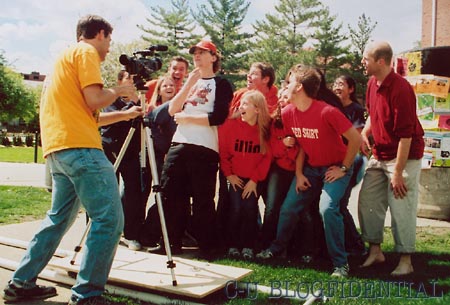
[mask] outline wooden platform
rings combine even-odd
[[[226,283],[231,280],[238,280],[250,274],[253,270],[214,264],[207,262],[191,260],[178,257],[172,257],[176,266],[174,270],[177,286],[172,286],[172,277],[170,269],[167,268],[167,256],[129,250],[120,247],[117,251],[109,277],[108,282],[112,284],[125,284],[194,298],[202,298],[225,287]],[[74,265],[69,264],[73,257],[53,258],[48,266],[51,268],[56,268],[77,273],[79,270],[82,252],[77,257]]]

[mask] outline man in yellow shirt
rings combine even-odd
[[[3,298],[7,301],[17,301],[29,299],[47,298],[56,295],[56,289],[52,287],[40,286],[36,284],[37,276],[45,267],[57,248],[64,234],[73,223],[82,204],[93,221],[86,243],[80,269],[76,283],[72,288],[71,305],[89,303],[92,299],[100,298],[107,280],[119,239],[123,229],[123,214],[118,186],[113,167],[104,154],[97,125],[99,110],[115,101],[120,96],[132,96],[136,90],[131,84],[104,89],[99,66],[109,51],[113,27],[108,22],[99,16],[89,15],[80,19],[77,25],[77,44],[63,52],[62,56],[57,60],[52,77],[41,103],[40,119],[43,153],[49,164],[53,181],[52,205],[39,230],[33,238],[25,255],[4,291]]]

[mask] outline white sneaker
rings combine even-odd
[[[249,260],[253,259],[254,257],[253,250],[250,248],[243,248],[241,253],[243,258]]]
[[[122,241],[128,248],[129,249],[133,251],[137,251],[141,249],[142,247],[138,240],[130,240],[123,238]]]
[[[340,267],[335,267],[333,273],[330,275],[333,277],[337,277],[344,278],[348,277],[349,270],[349,266],[350,265],[346,264]]]
[[[231,248],[229,248],[228,252],[228,256],[231,257],[236,258],[240,256],[240,253],[238,249],[233,247]]]

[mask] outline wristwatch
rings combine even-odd
[[[349,170],[348,169],[345,165],[341,165],[340,168],[341,171],[345,173]]]

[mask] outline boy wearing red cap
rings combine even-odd
[[[174,251],[180,250],[181,240],[186,224],[186,217],[190,212],[190,197],[192,197],[192,230],[204,255],[210,252],[214,239],[215,213],[215,204],[214,199],[219,158],[218,151],[218,137],[217,126],[222,124],[228,116],[229,105],[233,94],[232,86],[227,80],[214,75],[220,69],[220,57],[214,44],[210,41],[202,40],[196,45],[191,47],[189,51],[193,56],[195,69],[191,72],[184,86],[170,102],[169,111],[177,124],[177,129],[173,137],[171,147],[167,155],[161,178],[162,192],[166,211],[172,211],[167,216],[169,237]]]

